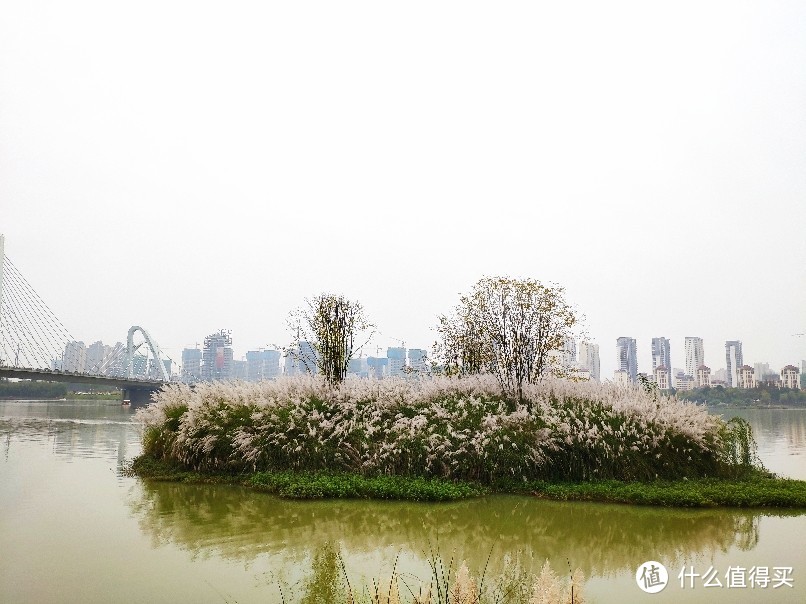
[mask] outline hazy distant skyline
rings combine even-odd
[[[145,326],[174,359],[218,328],[231,328],[237,357],[261,346],[287,343],[286,315],[312,295],[332,291],[360,301],[383,335],[377,345],[431,348],[438,314],[447,313],[484,274],[529,277],[562,285],[600,349],[602,378],[612,378],[619,335],[636,338],[639,371],[651,369],[651,337],[670,338],[672,365],[685,368],[684,336],[703,337],[706,363],[714,370],[725,366],[725,340],[742,340],[745,361],[779,367],[806,359],[806,312],[806,6],[803,2],[625,3],[404,3],[155,3],[123,5],[78,0],[64,4],[11,0],[0,5],[0,231],[6,235],[6,252],[74,336],[85,341],[121,341],[132,324]]]

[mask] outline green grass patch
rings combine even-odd
[[[261,472],[241,474],[190,471],[179,466],[145,456],[140,456],[125,470],[127,474],[158,481],[216,484],[235,484],[289,499],[305,499],[356,498],[420,501],[452,501],[484,495],[488,490],[480,485],[468,482],[443,480],[431,478],[392,476],[367,477],[350,473],[291,471]]]
[[[632,482],[610,480],[583,482],[560,482],[540,481],[499,483],[492,489],[477,483],[405,476],[385,476],[367,477],[351,473],[296,471],[259,472],[242,474],[191,471],[176,465],[141,455],[125,470],[129,474],[153,480],[199,484],[225,484],[238,485],[290,499],[380,499],[422,501],[452,501],[481,496],[490,492],[529,495],[553,500],[586,501],[684,508],[731,507],[744,508],[806,508],[806,481],[783,479],[759,472],[743,479],[719,479],[715,478],[669,481]]]
[[[670,481],[636,482],[606,481],[575,483],[550,483],[542,481],[520,485],[515,491],[557,500],[594,501],[673,507],[751,507],[806,508],[806,481],[782,479],[773,477],[755,476],[744,479],[701,479]]]

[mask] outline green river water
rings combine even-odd
[[[806,511],[688,510],[544,501],[529,497],[495,496],[448,504],[353,501],[293,502],[233,487],[149,483],[121,475],[119,466],[140,452],[139,433],[131,409],[110,401],[82,402],[0,401],[0,602],[282,602],[298,601],[310,595],[317,578],[326,577],[321,563],[329,546],[338,546],[353,586],[371,585],[373,577],[388,581],[394,564],[409,586],[430,577],[428,558],[438,552],[446,562],[465,560],[473,573],[494,579],[517,565],[536,572],[547,558],[557,573],[567,572],[569,563],[586,574],[585,594],[587,602],[806,602]],[[755,430],[760,457],[769,469],[790,477],[806,479],[806,410],[720,410],[747,418]],[[771,580],[777,567],[790,568],[791,585],[743,587],[738,579],[728,588],[728,569],[768,568]],[[636,585],[635,570],[648,559],[662,562],[670,573],[667,587],[658,594],[646,594]],[[683,567],[701,575],[714,568],[723,587],[705,587],[701,576],[681,587],[678,574]]]

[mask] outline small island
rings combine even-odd
[[[491,492],[530,494],[540,497],[690,507],[731,506],[806,507],[806,481],[778,479],[763,470],[754,455],[752,434],[747,423],[739,418],[726,422],[699,406],[630,387],[549,378],[524,388],[521,399],[507,397],[491,375],[459,378],[348,380],[335,387],[318,377],[300,377],[255,383],[212,383],[169,386],[157,394],[155,403],[138,412],[143,425],[143,454],[131,465],[135,474],[152,479],[239,484],[291,498],[367,497],[437,501],[476,496]]]
[[[254,383],[222,382],[168,385],[155,395],[154,403],[137,413],[143,425],[143,454],[132,462],[131,472],[143,477],[165,480],[233,483],[295,499],[344,497],[443,501],[494,493],[517,493],[549,498],[692,507],[726,506],[806,507],[806,481],[780,479],[766,471],[757,459],[750,425],[740,417],[725,421],[698,404],[667,395],[651,385],[603,383],[574,380],[553,362],[577,319],[561,287],[497,276],[480,280],[450,315],[440,317],[433,370],[392,379],[355,378],[346,374],[358,333],[371,328],[359,303],[327,293],[307,301],[307,306],[291,315],[299,353],[303,339],[315,355],[302,359],[310,374]]]

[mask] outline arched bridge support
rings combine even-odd
[[[122,389],[123,402],[127,401],[133,404],[147,404],[151,402],[151,396],[160,389],[161,385],[155,386],[148,386],[126,387]]]
[[[128,360],[127,375],[129,378],[133,378],[133,365],[135,348],[134,347],[134,334],[138,331],[142,334],[148,347],[149,347],[155,360],[155,364],[162,380],[168,382],[170,378],[165,367],[162,362],[162,355],[158,345],[146,330],[140,326],[132,326],[129,330],[127,336],[127,362]]]

